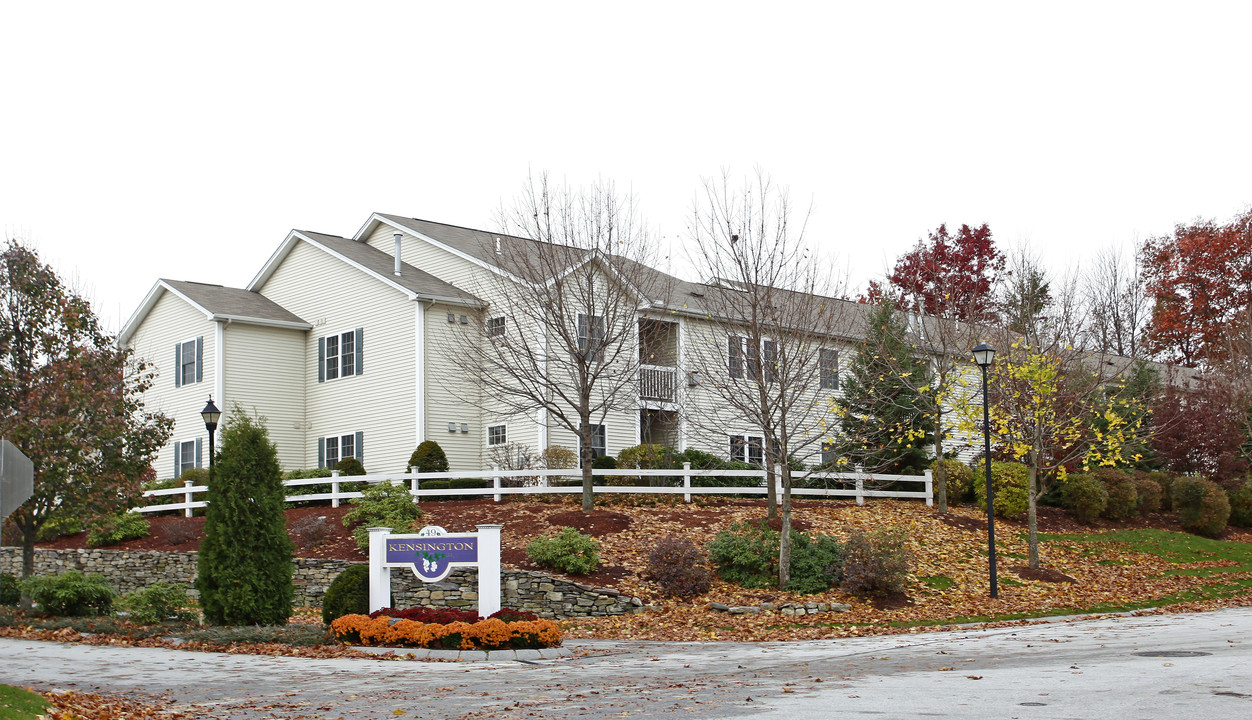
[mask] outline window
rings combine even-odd
[[[488,426],[487,431],[487,443],[489,446],[502,445],[507,443],[507,426],[502,424],[498,425]]]
[[[605,325],[603,316],[584,314],[579,313],[578,318],[578,350],[594,362],[601,362],[604,358],[604,349]]]
[[[835,443],[830,440],[824,440],[821,446],[821,465],[825,467],[833,467],[838,458],[838,454],[835,447]]]
[[[763,466],[765,461],[764,452],[764,440],[763,436],[741,435],[729,435],[729,456],[732,461],[754,464]]]
[[[199,438],[185,441],[176,441],[173,446],[174,454],[174,477],[178,479],[185,471],[195,468],[201,467],[201,442]]]
[[[606,449],[606,426],[602,424],[591,424],[591,454],[593,458],[603,457],[607,454]],[[582,454],[581,451],[579,456],[581,461]]]
[[[728,372],[732,379],[745,379],[755,380],[762,376],[766,382],[775,382],[777,378],[778,361],[777,344],[771,340],[762,340],[760,349],[748,338],[731,335],[728,339]]]
[[[821,389],[839,389],[838,363],[838,351],[824,348],[819,350],[820,382]]]
[[[506,318],[502,316],[498,317],[493,317],[488,319],[486,329],[486,334],[488,338],[502,337],[505,333],[505,324]]]
[[[349,458],[355,458],[363,463],[362,442],[362,433],[358,432],[320,438],[318,443],[319,459],[318,466],[334,469],[340,461]]]
[[[318,381],[322,382],[362,374],[362,342],[363,330],[359,328],[351,331],[329,335],[318,340],[319,361],[318,366]]]
[[[203,336],[176,343],[175,348],[174,379],[176,388],[197,383],[202,380],[203,370],[202,366],[203,348]]]

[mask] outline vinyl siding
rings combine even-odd
[[[399,231],[403,233],[402,244],[402,261],[464,290],[469,290],[476,273],[485,272],[482,268],[464,259],[415,236],[407,231]],[[399,230],[384,222],[365,240],[368,244],[394,257],[394,234]]]
[[[306,360],[306,331],[283,329],[238,323],[232,323],[224,328],[224,403],[218,402],[225,413],[231,413],[236,402],[246,413],[264,416],[270,439],[276,444],[280,464],[284,471],[303,468],[305,463],[305,386],[303,379]]]
[[[484,423],[478,386],[469,376],[465,363],[458,357],[458,344],[478,338],[476,318],[468,313],[470,326],[459,325],[460,316],[467,313],[467,308],[435,304],[429,307],[424,304],[425,312],[426,413],[427,439],[437,442],[446,453],[451,471],[469,471],[490,467],[484,456],[486,446],[485,425],[497,422]],[[448,312],[452,312],[459,322],[452,324],[447,322]],[[449,432],[448,423],[456,423],[456,432]],[[462,434],[460,424],[468,424],[468,432]]]
[[[216,370],[214,366],[216,325],[202,313],[174,294],[165,291],[130,339],[129,345],[137,357],[151,364],[158,371],[155,383],[144,395],[145,410],[162,413],[175,421],[170,443],[161,449],[153,460],[158,480],[174,477],[174,455],[173,442],[202,438],[204,467],[208,465],[208,434],[200,414],[215,386]],[[175,388],[175,344],[198,337],[203,337],[201,381]]]
[[[306,426],[301,467],[317,466],[317,438],[330,434],[363,432],[364,465],[370,473],[403,472],[416,440],[414,397],[414,303],[401,292],[361,272],[333,256],[301,241],[258,291],[315,326],[305,335],[301,376],[306,400]],[[318,383],[318,340],[330,334],[346,332],[363,328],[363,374]]]

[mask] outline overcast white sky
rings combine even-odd
[[[636,192],[648,218],[666,237],[679,239],[699,180],[727,167],[740,175],[760,166],[814,209],[809,237],[848,266],[853,284],[862,284],[939,223],[989,223],[1002,247],[1026,240],[1054,267],[1068,266],[1109,245],[1125,245],[1199,217],[1226,220],[1252,203],[1252,45],[1252,2],[1102,2],[544,3],[241,3],[3,3],[0,18],[0,229],[32,240],[43,256],[93,298],[108,327],[119,329],[158,276],[244,286],[293,227],[351,236],[374,210],[491,229],[494,211],[515,194],[528,172],[546,170],[576,185],[602,176]]]

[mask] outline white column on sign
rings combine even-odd
[[[496,524],[478,525],[478,611],[480,616],[485,618],[501,609],[501,533],[502,525]]]
[[[386,539],[391,532],[391,527],[369,527],[369,607],[371,613],[380,609],[391,606],[390,567],[384,567]]]

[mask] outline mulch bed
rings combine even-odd
[[[1014,566],[1007,569],[1010,570],[1021,579],[1055,583],[1063,582],[1077,584],[1078,580],[1054,569],[1045,568],[1033,569],[1027,566]]]

